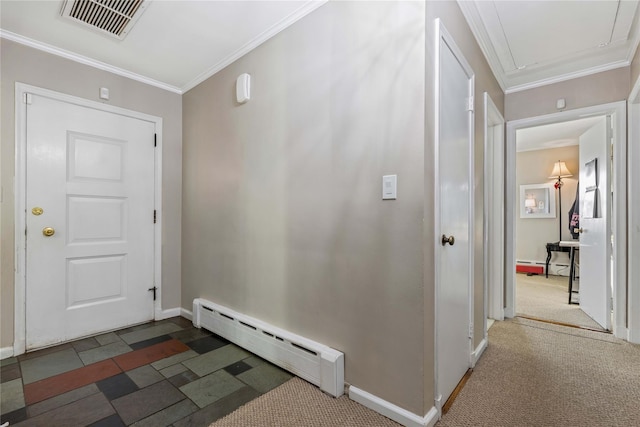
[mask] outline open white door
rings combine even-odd
[[[579,142],[580,172],[579,192],[580,202],[580,294],[580,308],[606,330],[611,330],[611,287],[610,283],[611,273],[611,187],[609,179],[611,167],[610,116],[606,116],[581,136]]]

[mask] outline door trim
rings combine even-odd
[[[485,312],[484,321],[484,335],[487,339],[487,317],[497,320],[504,320],[504,196],[504,178],[505,140],[504,136],[505,126],[504,118],[487,92],[484,92],[484,99],[484,234],[484,308]]]
[[[63,102],[129,117],[154,123],[157,137],[157,146],[155,151],[154,198],[154,208],[157,213],[154,234],[154,284],[158,288],[157,296],[154,306],[154,319],[160,318],[162,313],[161,297],[162,291],[162,189],[162,118],[69,95],[17,82],[15,86],[15,225],[15,249],[14,320],[14,344],[13,349],[14,355],[23,354],[26,350],[26,192],[26,138],[27,112],[25,98],[27,93],[33,94]]]
[[[640,241],[639,237],[640,229],[640,172],[632,166],[640,164],[640,79],[638,77],[628,98],[628,161],[627,165],[628,181],[628,190],[627,194],[628,200],[628,259],[637,259],[640,254]],[[627,325],[627,338],[629,342],[640,344],[640,264],[628,263],[628,303],[627,312],[628,316]]]
[[[515,286],[515,210],[517,197],[515,181],[516,139],[516,131],[523,128],[573,120],[591,116],[613,115],[614,141],[613,153],[614,157],[612,183],[618,195],[627,195],[627,166],[625,161],[627,150],[626,123],[626,101],[598,105],[507,122],[506,167],[506,204],[505,263],[507,272],[505,276],[505,289],[506,297],[505,316],[510,318],[515,317],[516,302]],[[614,287],[612,292],[613,300],[613,332],[616,337],[626,339],[627,287],[627,197],[615,197],[613,206],[614,212],[611,219],[615,238],[612,250],[613,258],[613,279]]]
[[[435,280],[434,317],[434,375],[435,405],[440,418],[442,411],[443,401],[439,383],[440,362],[438,356],[438,346],[440,326],[439,315],[439,290],[441,283],[440,258],[442,249],[440,240],[441,220],[439,211],[440,199],[440,176],[439,159],[440,127],[439,123],[440,115],[440,59],[441,43],[445,43],[449,47],[469,78],[469,94],[474,97],[475,91],[475,74],[451,35],[449,34],[441,20],[437,18],[434,22],[435,26],[435,74],[434,106],[434,207],[434,228],[436,232],[434,242],[434,276]],[[473,365],[473,353],[474,349],[473,326],[474,288],[473,278],[475,238],[474,221],[475,214],[474,203],[474,130],[475,126],[474,115],[474,107],[468,113],[469,128],[468,155],[469,181],[469,212],[468,221],[469,243],[469,266],[471,270],[468,282],[468,319],[469,335],[468,358],[469,366]]]

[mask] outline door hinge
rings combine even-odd
[[[157,212],[155,209],[153,212],[153,223],[156,224],[157,222]]]
[[[469,338],[473,338],[474,328],[474,327],[473,323],[470,323],[469,326],[469,332],[468,336]]]
[[[465,111],[474,111],[474,97],[472,96],[467,99],[468,104],[467,105],[467,110]]]
[[[613,298],[612,296],[610,299],[610,311],[613,311],[614,307]]]
[[[25,93],[24,95],[23,102],[28,105],[32,104],[32,94],[28,93]]]
[[[154,134],[154,147],[157,147],[157,134]]]
[[[148,291],[152,291],[153,293],[153,301],[155,301],[157,296],[157,287],[155,286],[153,287],[148,289]]]

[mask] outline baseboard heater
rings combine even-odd
[[[199,328],[204,328],[269,361],[317,386],[325,392],[335,397],[341,396],[344,392],[344,354],[327,346],[305,338],[206,300],[198,298],[193,300],[193,325]]]

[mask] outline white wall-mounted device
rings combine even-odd
[[[557,102],[556,106],[558,110],[561,110],[565,108],[566,107],[566,103],[564,98],[560,98],[562,99],[558,99]]]
[[[236,87],[236,94],[237,102],[241,104],[245,103],[250,100],[250,83],[251,77],[248,73],[243,73],[237,78]]]
[[[384,175],[383,178],[382,192],[383,192],[382,196],[383,200],[392,199],[392,200],[397,198],[397,175]]]
[[[109,89],[105,87],[101,87],[99,91],[99,95],[100,99],[107,100],[109,100]]]

